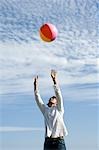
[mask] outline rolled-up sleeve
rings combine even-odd
[[[63,115],[64,112],[63,99],[60,88],[58,87],[60,86],[54,85],[54,89],[57,100],[58,104],[57,105],[58,111],[60,111]]]
[[[45,110],[45,105],[39,93],[39,91],[34,91],[35,99],[38,106],[42,113],[44,114]]]

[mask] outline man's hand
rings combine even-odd
[[[55,70],[51,70],[51,76],[54,83],[55,84],[57,84],[57,72]]]
[[[37,91],[38,87],[38,77],[37,75],[34,79],[34,91]]]

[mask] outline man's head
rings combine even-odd
[[[48,105],[47,103],[48,107],[52,107],[57,105],[57,100],[56,96],[52,96],[49,100]]]

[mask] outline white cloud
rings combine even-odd
[[[0,127],[0,132],[17,132],[20,131],[18,132],[24,131],[22,132],[35,131],[43,131],[44,129],[44,128],[30,127]]]
[[[42,89],[47,89],[47,87],[51,86],[49,77],[50,71],[53,68],[59,71],[59,79],[62,85],[70,85],[79,83],[83,84],[88,83],[97,83],[98,61],[98,57],[99,55],[98,50],[99,44],[98,32],[97,28],[98,24],[96,3],[93,1],[82,1],[76,0],[67,1],[63,0],[55,1],[57,0],[51,1],[46,0],[43,4],[41,0],[31,1],[32,2],[21,1],[20,3],[16,3],[16,1],[0,1],[1,5],[4,10],[0,11],[1,15],[1,19],[0,26],[1,29],[0,40],[0,90],[1,94],[20,92],[31,92],[33,88],[32,77],[38,74],[40,77],[40,85],[43,85]],[[57,27],[58,31],[58,37],[54,42],[50,43],[46,43],[41,40],[39,36],[39,28],[43,23],[48,21],[52,23]],[[93,6],[91,10],[89,6]],[[6,13],[7,17],[4,16]]]
[[[40,78],[40,82],[43,87],[41,87],[45,89],[50,85],[50,80],[49,78],[50,74],[50,70],[53,68],[59,71],[59,79],[62,85],[67,84],[82,83],[92,83],[97,82],[97,78],[95,78],[96,73],[93,72],[98,70],[97,69],[97,63],[98,59],[94,58],[90,58],[91,51],[85,58],[81,57],[81,59],[76,59],[68,58],[69,53],[65,56],[60,44],[59,46],[57,42],[57,46],[52,43],[53,44],[47,44],[41,41],[41,43],[37,42],[35,44],[33,43],[18,45],[20,44],[12,43],[0,44],[1,56],[0,54],[1,61],[0,70],[1,94],[7,93],[22,92],[27,92],[32,91],[33,88],[32,77],[38,74]],[[74,53],[75,52],[71,51],[71,54],[76,56],[78,52],[78,51]],[[91,73],[88,73],[88,69],[89,71],[91,68]],[[79,56],[81,53],[83,52],[79,51]]]

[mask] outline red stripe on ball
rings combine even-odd
[[[50,27],[49,28],[48,24],[44,24],[41,28],[42,29],[40,29],[42,33],[46,38],[51,39],[52,39],[52,33]]]

